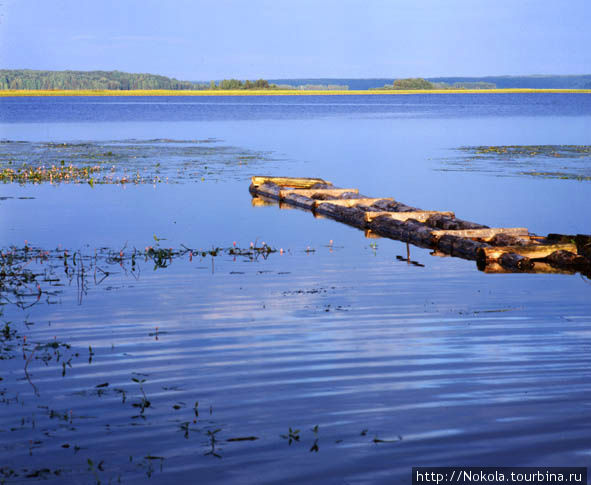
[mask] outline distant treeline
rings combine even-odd
[[[163,76],[148,74],[134,74],[117,71],[48,71],[26,70],[0,70],[0,89],[54,90],[126,90],[141,89],[145,90],[156,89],[179,90],[196,89],[195,82],[181,81]]]
[[[278,87],[275,85],[270,85],[268,81],[263,79],[259,79],[255,81],[245,80],[245,81],[234,79],[225,79],[220,81],[210,81],[209,85],[204,85],[206,89],[238,90],[245,89],[255,89],[259,90],[264,89],[274,89]]]
[[[311,90],[332,91],[345,91],[349,89],[349,86],[345,85],[337,84],[302,84],[293,86],[288,84],[280,84],[276,86],[278,89],[287,90],[300,90],[307,91]]]
[[[437,87],[440,82],[453,87],[458,82],[461,88],[472,88],[472,83],[488,83],[500,89],[513,88],[546,89],[591,89],[591,75],[547,75],[513,76],[462,77],[448,77],[424,78]],[[347,85],[350,90],[364,90],[381,88],[385,85],[390,85],[390,90],[396,78],[389,78],[304,78],[282,79],[269,79],[270,83],[281,85],[289,85],[294,87],[307,84],[316,85]]]
[[[489,89],[493,88],[566,89],[591,89],[591,75],[538,76],[443,77],[437,78],[378,79],[318,78],[256,80],[252,81],[248,80],[228,79],[209,81],[182,81],[164,76],[149,74],[128,73],[117,71],[44,71],[23,69],[25,70],[0,70],[0,89],[29,90],[199,90],[207,89],[234,90],[264,89],[327,90],[410,89]]]
[[[429,81],[434,83],[443,82],[450,84],[457,83],[464,83],[483,82],[495,84],[497,88],[504,89],[518,88],[529,89],[591,89],[591,75],[532,75],[530,76],[497,76],[475,77],[450,77],[428,78]]]
[[[231,89],[274,89],[277,85],[271,85],[267,80],[261,79],[254,81],[247,80],[227,79],[207,83],[203,82],[180,81],[176,79],[158,75],[128,73],[117,71],[49,71],[27,70],[0,70],[0,89],[31,90],[191,90],[214,89],[226,90]]]

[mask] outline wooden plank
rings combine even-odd
[[[410,219],[416,220],[420,222],[425,222],[430,217],[434,215],[442,215],[450,217],[455,217],[454,212],[448,211],[422,211],[400,212],[393,212],[383,211],[375,212],[371,211],[365,213],[365,219],[368,223],[377,217],[382,216],[386,216],[399,221],[406,221]]]
[[[479,249],[477,257],[479,261],[484,261],[489,262],[498,260],[505,254],[515,254],[532,259],[541,259],[547,257],[556,251],[566,251],[577,254],[577,248],[575,243],[559,243],[557,244],[540,244],[524,246],[485,247]]]
[[[370,206],[377,202],[382,201],[394,201],[394,198],[361,198],[357,199],[345,199],[323,200],[315,200],[315,208],[322,204],[326,204],[327,203],[343,207],[347,207],[349,208],[359,206]]]
[[[432,233],[435,240],[436,240],[443,236],[447,235],[466,238],[477,238],[485,241],[489,241],[498,234],[504,234],[514,236],[529,236],[529,232],[527,228],[486,228],[484,229],[475,229],[453,230],[434,230]]]
[[[319,178],[308,178],[286,177],[257,176],[252,176],[251,180],[253,186],[257,187],[267,182],[274,183],[282,187],[309,188],[318,183],[328,185],[332,185],[332,183]]]
[[[352,188],[345,188],[343,189],[286,189],[280,191],[280,197],[284,198],[290,195],[299,195],[307,197],[312,197],[315,195],[321,195],[339,197],[346,193],[353,193],[358,194],[360,190]]]

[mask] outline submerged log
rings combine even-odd
[[[281,198],[285,198],[291,195],[298,195],[311,198],[315,198],[315,196],[327,196],[337,198],[347,193],[351,193],[358,194],[360,190],[352,188],[337,189],[333,188],[334,189],[287,189],[281,190],[279,194]]]
[[[566,251],[576,254],[577,251],[575,243],[560,243],[556,244],[540,244],[524,246],[484,247],[479,250],[477,256],[478,260],[488,262],[500,259],[503,254],[518,254],[533,259],[542,259],[547,257],[556,251]]]
[[[466,238],[479,239],[487,242],[499,234],[505,234],[515,236],[528,236],[529,232],[527,228],[486,228],[482,229],[473,229],[451,230],[434,230],[433,233],[434,243],[440,238],[445,235],[448,235]]]
[[[282,187],[309,188],[318,183],[328,185],[332,185],[332,183],[319,178],[309,178],[287,177],[256,176],[252,176],[251,180],[254,187],[258,187],[268,182],[270,182]]]
[[[370,223],[375,218],[383,216],[387,216],[391,219],[394,219],[400,221],[406,221],[410,219],[413,219],[420,222],[424,222],[432,216],[435,215],[443,215],[451,217],[454,217],[454,213],[450,211],[417,211],[395,212],[388,212],[384,211],[380,212],[373,211],[369,212],[366,212],[365,217],[366,222]]]

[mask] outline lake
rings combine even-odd
[[[0,243],[4,273],[0,288],[0,481],[98,482],[301,483],[410,483],[411,466],[590,466],[591,450],[591,280],[579,274],[485,274],[471,261],[433,255],[431,251],[389,239],[367,239],[362,231],[297,209],[253,205],[248,190],[251,175],[322,177],[336,184],[427,209],[452,210],[461,218],[497,227],[527,227],[535,233],[591,234],[591,156],[591,94],[446,94],[434,95],[207,97],[109,97],[0,98],[0,169],[29,165],[100,166],[96,183],[0,183]],[[530,147],[510,156],[479,155],[478,146]],[[539,156],[539,146],[552,146]]]

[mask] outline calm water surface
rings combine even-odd
[[[446,164],[463,145],[591,145],[591,95],[523,95],[352,96],[346,97],[80,98],[0,99],[0,161],[97,160],[107,153],[134,171],[161,170],[171,183],[132,185],[0,185],[0,247],[31,245],[58,255],[65,249],[87,256],[84,276],[54,257],[43,265],[42,296],[37,303],[35,283],[19,306],[14,295],[3,292],[0,325],[4,327],[0,368],[0,480],[17,483],[43,479],[60,483],[124,482],[275,483],[408,483],[416,465],[589,465],[591,461],[591,281],[579,275],[483,274],[470,261],[432,256],[429,251],[410,246],[410,265],[405,243],[364,237],[363,232],[303,211],[253,206],[247,188],[252,174],[316,176],[424,208],[456,210],[457,216],[495,226],[527,226],[533,232],[591,233],[590,182],[515,176],[514,171],[447,171]],[[266,243],[283,251],[256,258],[183,254],[159,269],[141,257],[135,267],[106,258],[90,261],[100,247],[116,253],[155,245],[155,234],[161,247],[208,249]]]

